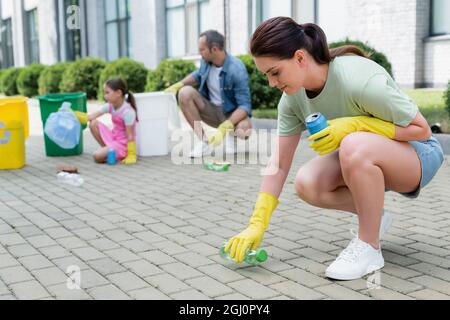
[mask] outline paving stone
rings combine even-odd
[[[321,299],[324,297],[321,293],[301,285],[293,281],[286,281],[280,283],[271,285],[270,287],[280,293],[297,300],[316,300]]]
[[[94,299],[99,300],[131,300],[131,297],[112,284],[109,284],[109,285],[98,287],[93,288],[89,290],[88,291],[88,292]]]
[[[37,281],[33,281],[23,282],[21,283],[11,284],[10,287],[15,296],[20,300],[36,300],[45,298],[50,297],[50,293],[41,285]]]

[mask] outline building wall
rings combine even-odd
[[[39,41],[39,47],[40,63],[50,65],[58,62],[58,43],[57,22],[57,18],[55,1],[51,0],[28,0],[25,4],[25,10],[36,8],[38,9],[38,21],[39,27],[38,31]]]
[[[425,63],[424,66],[424,85],[427,87],[445,87],[450,80],[450,36],[443,36],[427,39],[425,43],[424,56]]]
[[[375,0],[362,0],[358,1],[348,1],[348,7],[350,19],[348,19],[347,28],[350,38],[359,40],[366,41],[376,49],[385,53],[392,64],[394,77],[399,84],[404,87],[414,87],[416,80],[416,65],[420,60],[420,54],[418,46],[422,45],[421,41],[417,42],[419,35],[416,30],[417,16],[417,1],[423,0],[399,0],[395,1]]]
[[[105,1],[109,0],[97,0],[93,1],[91,0],[86,2],[87,26],[88,31],[87,32],[88,36],[87,45],[88,50],[87,55],[92,57],[96,57],[106,59],[106,41],[105,18]]]
[[[230,5],[229,26],[230,24],[228,39],[229,45],[228,47],[231,54],[235,55],[239,55],[248,53],[249,33],[249,29],[251,14],[249,18],[249,14],[251,13],[251,1],[244,0],[230,0]]]

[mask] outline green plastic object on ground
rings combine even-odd
[[[82,92],[70,93],[50,94],[38,97],[40,104],[41,117],[44,129],[47,120],[52,113],[58,112],[64,102],[67,102],[71,104],[71,109],[74,111],[87,112],[87,98],[86,93]],[[44,136],[46,155],[49,157],[61,157],[82,155],[83,151],[83,134],[81,133],[79,144],[72,149],[64,149],[62,148],[52,141],[45,134]],[[82,126],[80,130],[84,130],[87,126]]]
[[[244,260],[244,262],[250,265],[257,265],[263,263],[268,260],[268,255],[266,251],[263,249],[260,249],[256,250],[248,250],[245,255]],[[225,252],[226,243],[224,243],[220,249],[219,251],[219,255],[225,260],[231,261],[235,261],[228,255],[230,254]]]
[[[205,169],[212,171],[223,172],[228,172],[231,165],[232,164],[225,162],[219,162],[215,161],[213,162],[205,162],[204,165]]]

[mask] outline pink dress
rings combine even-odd
[[[110,103],[109,108],[109,112],[112,116],[113,128],[111,131],[107,126],[100,122],[98,124],[99,131],[103,141],[108,148],[113,148],[116,153],[116,159],[120,161],[126,158],[128,153],[128,140],[125,122],[123,118],[123,114],[128,108],[132,108],[129,104],[125,104],[120,108],[118,112],[113,112],[113,107]],[[135,121],[132,127],[134,141],[136,136],[136,123]]]

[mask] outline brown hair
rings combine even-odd
[[[106,86],[115,91],[119,90],[122,91],[122,94],[126,102],[128,102],[135,111],[136,113],[136,120],[138,121],[136,101],[134,95],[128,89],[128,87],[126,81],[120,78],[111,78],[105,82],[105,86]]]
[[[276,57],[282,59],[288,59],[292,58],[297,50],[304,49],[311,55],[318,64],[329,64],[335,57],[350,54],[367,57],[366,53],[358,47],[349,45],[331,49],[329,49],[326,36],[323,30],[317,25],[312,23],[298,24],[292,19],[288,17],[276,17],[265,21],[257,28],[252,37],[250,45],[250,52],[255,57]]]

